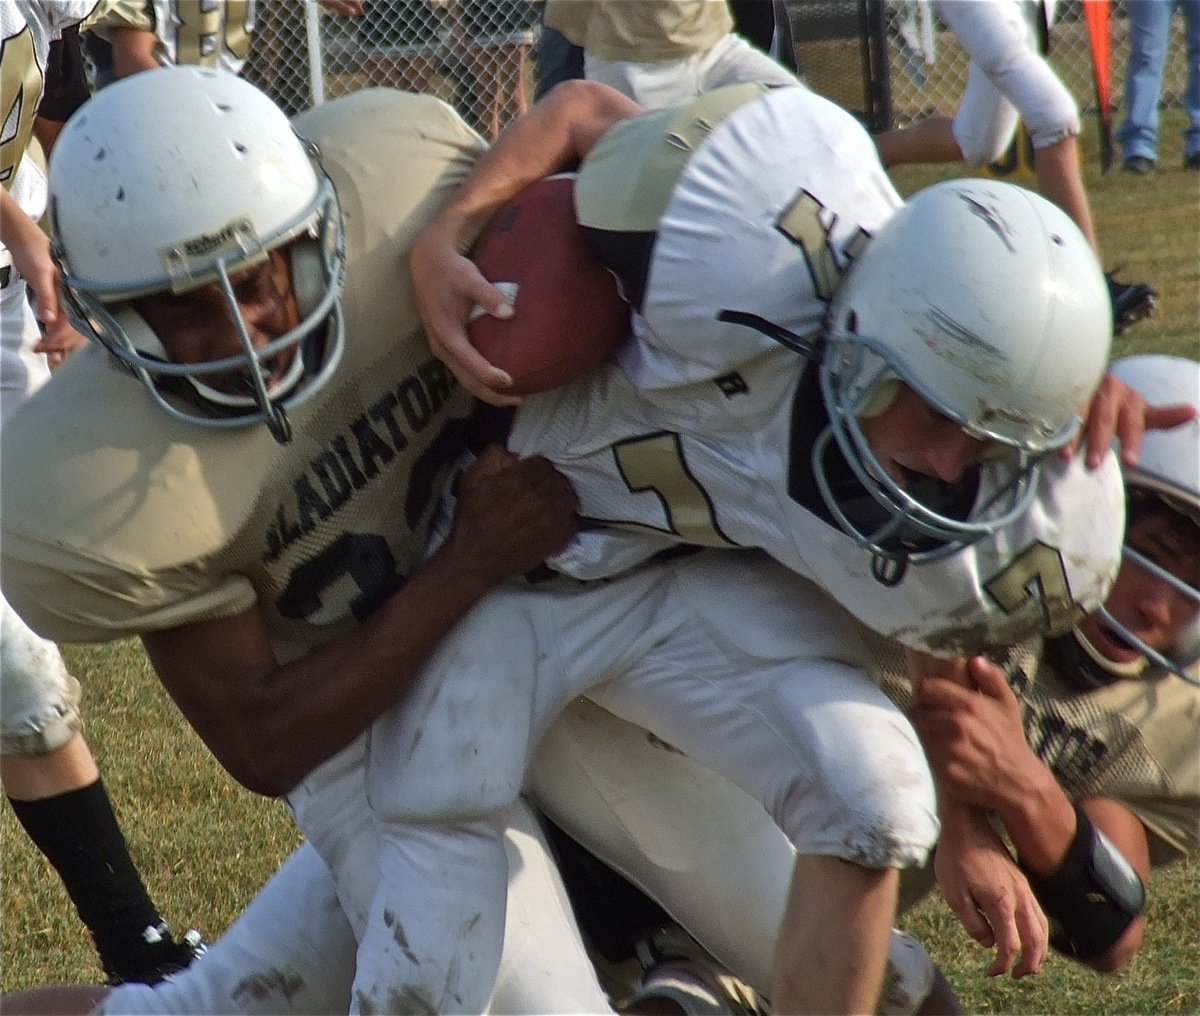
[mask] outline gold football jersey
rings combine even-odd
[[[33,137],[33,122],[44,90],[47,61],[51,42],[60,36],[64,28],[101,17],[118,0],[53,0],[37,3],[26,0],[5,0],[0,5],[0,120],[5,125],[0,140],[0,183],[14,193],[22,207],[36,218],[41,216],[41,208],[29,209],[25,199],[14,188],[18,169]]]
[[[646,62],[682,59],[708,51],[734,28],[732,15],[725,3],[708,0],[639,0],[635,4],[624,0],[549,0],[545,10],[544,23],[559,31],[573,43],[586,49],[589,54],[605,60]]]
[[[1036,640],[1011,648],[1003,662],[1012,687],[1021,700],[1026,739],[1072,800],[1106,796],[1123,804],[1139,817],[1149,833],[1152,864],[1163,864],[1195,851],[1200,845],[1200,687],[1170,673],[1152,672],[1141,678],[1114,681],[1102,687],[1081,691],[1041,659],[1041,642]],[[900,648],[867,634],[866,638],[875,656],[885,692],[903,708],[909,705],[911,693]]]
[[[99,641],[240,613],[257,600],[263,605],[278,655],[287,660],[355,623],[398,586],[420,561],[439,495],[462,448],[470,398],[429,350],[419,322],[407,269],[407,253],[415,237],[483,150],[483,143],[448,106],[432,97],[369,89],[297,116],[295,129],[314,143],[337,191],[346,227],[346,351],[329,384],[290,413],[295,438],[279,446],[265,426],[213,431],[173,420],[154,405],[143,388],[95,344],[79,354],[11,422],[5,435],[0,508],[4,593],[37,632],[60,641]]]

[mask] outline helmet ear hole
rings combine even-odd
[[[292,290],[301,320],[308,317],[319,305],[325,294],[327,282],[321,256],[320,244],[317,240],[305,237],[294,242],[290,246]]]

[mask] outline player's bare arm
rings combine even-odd
[[[495,405],[513,405],[521,400],[507,392],[512,382],[507,374],[489,364],[469,343],[464,325],[475,305],[498,317],[510,316],[513,310],[502,292],[486,281],[466,255],[491,214],[531,182],[575,165],[611,126],[641,111],[639,106],[613,89],[593,82],[567,81],[557,86],[527,114],[510,124],[474,168],[447,207],[431,222],[413,247],[410,266],[419,309],[432,350],[451,368],[466,390]]]
[[[445,542],[364,624],[295,661],[281,665],[272,650],[262,609],[257,605],[234,617],[204,621],[142,636],[151,660],[165,687],[222,765],[242,784],[259,793],[279,796],[356,737],[414,681],[437,644],[483,595],[503,580],[531,569],[563,546],[575,530],[575,496],[566,480],[542,458],[521,459],[493,446],[460,478],[454,527]]]
[[[939,659],[909,648],[906,652],[907,667],[914,691],[914,705],[909,714],[926,752],[938,788],[939,816],[942,826],[935,858],[935,869],[941,892],[970,935],[985,947],[994,947],[996,954],[988,973],[995,977],[1011,970],[1015,978],[1038,972],[1049,949],[1049,924],[1028,882],[989,823],[984,805],[960,793],[963,771],[978,764],[986,777],[992,775],[979,758],[951,765],[946,746],[952,731],[929,721],[929,715],[919,707],[934,689],[942,688],[965,697],[973,695],[974,675],[983,658]]]
[[[1077,810],[1046,764],[1033,752],[1024,735],[1020,705],[1000,667],[981,658],[970,663],[974,691],[937,678],[926,681],[917,692],[911,716],[941,781],[940,786],[962,800],[995,813],[1003,823],[1028,873],[1045,878],[1063,872],[1077,838],[1091,834],[1081,826]],[[1107,798],[1095,798],[1081,806],[1089,819],[1145,883],[1149,873],[1149,856],[1146,832],[1140,821],[1126,806]],[[1124,965],[1140,946],[1145,920],[1140,912],[1114,933],[1117,939],[1094,954],[1075,957],[1088,966],[1110,973]]]
[[[48,237],[24,211],[6,188],[0,188],[0,239],[11,253],[15,266],[37,297],[38,317],[46,330],[40,342],[34,347],[35,351],[49,354],[52,365],[57,365],[71,352],[84,344],[87,339],[73,328],[67,315],[62,313],[59,295],[59,272],[50,255]]]
[[[981,810],[950,806],[941,810],[942,827],[934,857],[935,872],[942,894],[967,931],[982,946],[995,948],[995,957],[988,969],[989,976],[999,976],[1011,971],[1014,979],[1038,972],[1048,955],[1049,925],[1028,881]]]

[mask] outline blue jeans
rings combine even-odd
[[[1187,80],[1183,102],[1189,119],[1184,132],[1185,157],[1200,153],[1200,0],[1130,0],[1128,7],[1130,49],[1125,86],[1127,117],[1116,133],[1126,159],[1138,156],[1155,159],[1157,151],[1158,110],[1172,17],[1177,6],[1184,15],[1187,56]]]

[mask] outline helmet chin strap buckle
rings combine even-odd
[[[903,579],[907,571],[909,561],[907,557],[888,557],[878,554],[873,554],[871,561],[871,569],[872,577],[883,586],[889,588],[897,586]]]
[[[286,411],[280,406],[274,403],[270,403],[264,417],[264,421],[276,441],[282,445],[286,445],[292,440],[293,434],[291,423]]]

